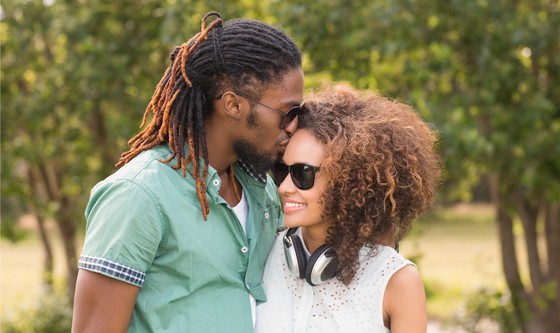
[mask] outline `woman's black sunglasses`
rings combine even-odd
[[[314,183],[315,177],[316,172],[319,171],[319,167],[305,164],[301,163],[297,163],[289,166],[281,162],[279,162],[274,165],[272,172],[274,182],[278,187],[282,183],[288,174],[290,174],[292,181],[297,188],[303,190],[307,190],[313,187]]]

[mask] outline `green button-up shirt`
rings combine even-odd
[[[141,154],[93,188],[86,212],[87,225],[85,241],[78,268],[97,272],[141,287],[135,306],[128,332],[249,332],[253,330],[249,297],[249,292],[259,303],[266,300],[261,283],[263,269],[277,230],[281,223],[281,210],[275,186],[267,175],[267,182],[260,181],[239,164],[234,167],[235,176],[242,185],[248,203],[247,230],[246,234],[230,205],[217,193],[222,182],[215,169],[209,167],[206,183],[210,212],[206,222],[203,218],[194,180],[189,172],[184,178],[181,171],[172,169],[173,162],[166,164],[159,162],[171,156],[170,148],[162,145]]]

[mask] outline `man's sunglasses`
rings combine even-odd
[[[315,176],[316,172],[319,171],[319,167],[305,164],[301,163],[297,163],[289,166],[281,162],[277,162],[274,166],[272,170],[273,180],[278,187],[284,181],[288,174],[290,174],[292,181],[297,188],[301,190],[307,190],[312,188],[314,184]]]
[[[272,107],[262,103],[254,99],[243,93],[237,92],[239,91],[234,91],[234,93],[245,98],[250,101],[256,104],[263,106],[276,112],[281,115],[281,118],[279,128],[283,130],[291,124],[297,116],[303,113],[304,102],[297,106],[294,106],[285,113]]]

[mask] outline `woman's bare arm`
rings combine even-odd
[[[427,329],[427,321],[426,298],[423,284],[419,271],[413,266],[407,265],[395,273],[389,281],[386,289],[383,302],[384,314],[384,322],[390,326],[391,333],[426,333]]]

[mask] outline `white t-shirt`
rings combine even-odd
[[[244,194],[244,191],[242,191],[241,196],[241,198],[238,204],[232,208],[236,215],[245,233],[247,232],[246,229],[246,225],[248,210],[248,206],[246,198]]]

